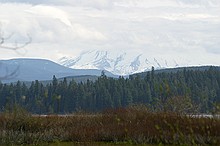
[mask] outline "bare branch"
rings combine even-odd
[[[9,71],[8,67],[4,67],[4,69],[3,74],[5,75],[0,76],[0,80],[12,79],[16,77],[17,75],[18,77],[19,71],[19,66],[17,66],[13,71]],[[1,66],[2,66],[2,62],[0,65]]]
[[[6,43],[10,40],[11,40],[14,35],[14,33],[9,34],[11,35],[5,36],[3,32],[2,33],[1,25],[0,23],[0,49],[5,49],[14,51],[18,54],[22,54],[22,53],[18,51],[23,48],[24,48],[32,42],[32,39],[28,33],[27,36],[28,40],[26,42],[18,44],[17,42],[11,43]],[[0,70],[2,74],[0,76],[0,81],[3,80],[15,78],[18,74],[19,68],[19,66],[13,70],[9,70],[7,66],[3,66],[3,63],[0,62]],[[25,51],[26,53],[26,50]]]
[[[24,43],[20,45],[19,46],[16,42],[11,46],[6,45],[4,44],[6,39],[7,38],[1,37],[0,40],[0,48],[5,49],[12,50],[16,51],[17,50],[25,47],[32,42],[32,39],[29,34],[27,34],[28,38],[28,39],[29,40]],[[9,38],[12,36],[11,34]]]

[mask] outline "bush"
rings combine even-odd
[[[100,114],[88,114],[64,115],[60,116],[56,115],[46,116],[34,116],[20,109],[13,113],[4,113],[0,115],[0,144],[38,144],[46,142],[64,141],[85,142],[115,142],[113,143],[123,142],[135,144],[145,143],[161,144],[159,143],[168,144],[188,145],[201,144],[199,145],[213,144],[220,145],[220,120],[216,118],[207,118],[197,117],[168,112],[151,112],[144,106],[130,106],[132,107],[108,110]]]

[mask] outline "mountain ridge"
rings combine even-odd
[[[148,55],[146,52],[145,54],[140,52],[134,53],[135,52],[117,51],[95,50],[92,51],[84,52],[77,56],[73,57],[64,57],[60,58],[57,62],[60,64],[70,68],[77,69],[93,69],[106,70],[113,73],[113,74],[124,75],[128,75],[140,72],[148,71],[151,70],[152,66],[156,69],[174,68],[176,67],[195,66],[197,65],[191,65],[191,61],[184,59],[180,57],[170,58],[165,58],[161,55],[155,56]]]
[[[46,80],[51,80],[54,74],[57,78],[60,78],[68,76],[90,75],[100,76],[102,71],[103,70],[91,69],[73,69],[66,67],[63,66],[52,61],[44,59],[37,59],[21,58],[17,58],[19,59],[1,60],[0,61],[0,69],[1,67],[0,73],[1,81],[4,83],[11,82],[15,82],[19,80],[22,81]],[[112,77],[117,77],[117,76],[107,71],[105,71],[106,75]],[[15,74],[10,74],[13,73]]]
[[[220,66],[215,66],[210,65],[206,66],[197,66],[181,67],[173,68],[169,68],[158,70],[154,70],[155,74],[162,73],[176,73],[180,71],[186,70],[187,71],[207,71],[211,69],[213,69],[217,71],[220,71]],[[151,71],[137,73],[130,75],[130,77],[141,76],[139,77],[144,78],[148,73],[149,72],[153,71],[151,69]]]
[[[104,70],[107,76],[117,78],[119,75],[112,74],[109,70],[112,69],[105,66],[111,67],[118,72],[124,69],[127,64],[119,64],[124,61],[124,57],[126,56],[126,53],[122,53],[118,55],[118,56],[115,60],[107,57],[110,55],[106,52],[96,52],[95,54],[96,60],[90,63],[97,63],[95,64],[87,64],[87,66],[93,67],[96,69],[88,69],[81,67],[81,69],[73,69],[59,64],[49,60],[43,59],[37,59],[21,58],[6,60],[0,60],[0,79],[2,83],[9,83],[18,81],[36,81],[34,80],[44,81],[51,80],[54,74],[58,78],[71,77],[75,77],[79,76],[80,78],[87,75],[90,76],[100,76],[102,71]],[[168,62],[165,60],[162,66],[160,60],[153,58],[153,64],[151,60],[145,59],[145,63],[149,65],[147,68],[139,68],[144,66],[140,63],[143,63],[143,57],[141,61],[142,54],[141,56],[140,54],[134,58],[131,62],[130,68],[134,70],[134,72],[122,76],[127,77],[129,76],[127,75],[140,74],[144,72],[151,71],[152,67],[154,67],[156,72],[162,72],[177,71],[185,68],[190,69],[198,69],[205,68],[205,69],[215,65],[193,66],[179,66],[176,61],[176,66],[169,68]],[[73,59],[73,63],[79,63],[74,61]],[[81,56],[82,61],[83,60],[83,56]],[[66,62],[67,64],[72,62]],[[214,67],[219,67],[218,65]],[[94,58],[89,58],[92,59]]]

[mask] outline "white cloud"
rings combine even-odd
[[[59,20],[66,25],[70,27],[71,27],[71,22],[70,22],[68,14],[61,10],[55,7],[50,6],[39,5],[35,6],[34,6],[27,10],[25,11],[30,13],[32,14],[40,17],[55,18]]]
[[[3,29],[6,36],[12,33],[16,34],[12,38],[11,42],[17,41],[24,42],[29,33],[34,41],[26,48],[27,53],[23,56],[14,52],[5,50],[0,54],[0,58],[23,57],[41,57],[56,60],[63,55],[74,56],[85,50],[96,49],[123,51],[129,53],[142,53],[146,55],[154,55],[163,54],[163,57],[178,56],[189,60],[193,60],[197,63],[204,63],[203,59],[209,63],[216,63],[220,64],[220,57],[215,55],[220,55],[219,49],[220,37],[220,0],[126,0],[71,0],[50,0],[46,1],[40,0],[0,0],[0,21]],[[196,55],[191,54],[199,54],[203,57],[197,57],[198,61],[194,59]]]

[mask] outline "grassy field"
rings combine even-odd
[[[11,113],[2,113],[0,116],[0,144],[5,145],[37,144],[48,143],[73,142],[90,142],[94,143],[98,142],[111,143],[118,144],[116,143],[137,144],[159,144],[192,145],[220,145],[220,120],[216,118],[196,118],[192,116],[180,115],[176,113],[152,113],[143,108],[119,108],[121,109],[110,110],[97,114],[76,114],[65,116],[49,115],[51,116],[34,116],[29,114],[24,111],[19,111]]]

